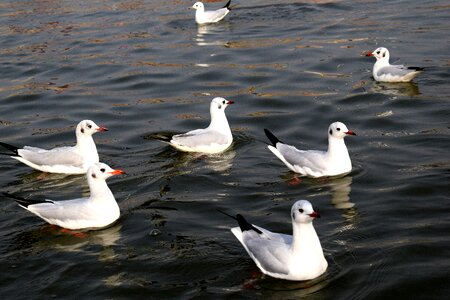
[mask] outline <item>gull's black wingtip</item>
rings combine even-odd
[[[426,69],[423,67],[408,67],[408,69],[418,71],[423,71]]]
[[[262,232],[257,228],[253,226],[253,225],[246,221],[246,220],[242,215],[238,214],[237,213],[236,218],[237,220],[240,228],[242,232],[246,231],[253,230],[259,234],[262,234]]]
[[[230,9],[231,0],[229,0],[225,5],[224,7],[223,5],[223,8],[227,8],[229,11]]]
[[[162,133],[157,133],[151,134],[144,136],[144,139],[151,140],[157,140],[163,142],[170,143],[171,140],[173,136],[173,134],[161,132]]]
[[[17,202],[20,205],[26,208],[30,205],[42,203],[49,203],[47,202],[53,203],[53,201],[49,200],[36,200],[26,199],[22,197],[8,193],[9,192],[3,192],[2,195],[8,198],[10,198]]]
[[[219,209],[216,210],[219,211],[219,212],[237,221],[240,228],[242,232],[250,230],[253,230],[259,234],[262,234],[262,232],[257,228],[248,222],[246,220],[241,214],[237,214],[236,217],[233,216]]]
[[[12,156],[21,156],[18,154],[18,150],[19,148],[17,147],[6,143],[0,142],[0,146],[1,146],[6,149],[12,152],[13,153],[0,153],[1,154],[8,155],[10,155],[15,154]]]
[[[269,129],[264,128],[264,131],[266,135],[272,144],[272,146],[276,147],[276,144],[279,143],[284,143],[276,137],[273,133],[268,130]]]
[[[237,218],[219,209],[217,209],[217,211],[235,220],[237,220]]]

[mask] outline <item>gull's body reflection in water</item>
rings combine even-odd
[[[166,158],[170,157],[169,163],[162,166],[162,168],[168,170],[168,176],[190,174],[195,170],[204,169],[208,169],[215,172],[221,173],[226,176],[233,165],[233,160],[236,155],[236,151],[232,149],[233,145],[231,148],[222,153],[214,154],[193,153],[173,151],[172,149],[167,149],[157,154],[157,157]]]
[[[195,40],[198,46],[223,46],[227,45],[228,41],[223,38],[223,34],[230,32],[231,28],[230,24],[223,23],[221,24],[211,24],[199,25],[197,29],[197,34]]]
[[[330,188],[331,203],[338,209],[352,209],[356,204],[350,201],[350,196],[352,180],[352,176],[343,176],[345,177],[335,178],[331,179],[328,185]]]
[[[32,171],[23,175],[20,175],[20,179],[11,182],[1,191],[7,191],[14,194],[14,193],[24,191],[30,192],[35,191],[43,195],[47,195],[61,189],[67,194],[72,192],[76,193],[80,193],[80,189],[89,191],[85,175],[71,175],[61,174],[45,173],[38,171]]]
[[[351,193],[352,176],[348,175],[329,177],[312,178],[306,177],[297,177],[297,175],[292,176],[293,172],[288,172],[283,178],[290,186],[297,185],[301,186],[304,185],[309,185],[313,192],[311,196],[321,196],[321,198],[328,197],[333,206],[340,210],[355,210],[355,203],[351,202],[350,191]]]
[[[417,84],[413,82],[393,83],[377,82],[373,82],[370,88],[371,92],[376,93],[380,93],[392,97],[406,96],[410,97],[417,96],[421,94],[419,88]]]
[[[11,244],[12,250],[22,251],[43,252],[50,250],[55,250],[65,252],[87,253],[92,251],[91,246],[101,246],[102,248],[99,252],[97,247],[95,255],[98,255],[98,260],[100,261],[113,259],[116,255],[113,250],[112,246],[116,245],[121,237],[121,233],[122,224],[116,223],[111,226],[100,230],[82,231],[76,231],[66,230],[57,226],[46,224],[31,230],[25,231],[15,236]],[[89,251],[85,249],[90,248]]]

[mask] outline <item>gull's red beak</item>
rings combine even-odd
[[[107,131],[109,130],[105,127],[101,126],[98,126],[100,127],[96,130],[100,132],[103,131]]]
[[[320,218],[320,214],[319,213],[314,211],[313,213],[309,214],[310,217],[315,218]]]
[[[114,169],[111,173],[110,171],[109,174],[116,175],[122,174],[126,174],[123,170],[117,169],[115,171]]]
[[[227,104],[234,104],[234,101],[230,100],[227,100]]]
[[[374,56],[372,52],[368,52],[364,55],[367,56]]]
[[[356,135],[356,133],[352,132],[354,131],[348,130],[349,131],[345,132],[345,134],[350,135]]]

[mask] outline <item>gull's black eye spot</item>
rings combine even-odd
[[[222,107],[222,105],[219,105],[218,108],[221,109]]]
[[[105,168],[101,168],[100,170],[101,172],[105,172]]]
[[[299,212],[302,213],[305,211],[303,209],[299,209]]]
[[[223,99],[222,104],[225,104],[227,102],[224,100]]]
[[[329,134],[332,135],[332,129],[330,129]]]
[[[340,131],[340,128],[337,128],[337,131]]]
[[[84,130],[85,129],[81,128],[81,133],[84,133]]]
[[[383,53],[383,57],[387,56],[386,55],[386,53]]]
[[[93,125],[89,124],[86,126],[90,129],[93,127],[91,126]]]
[[[380,51],[375,52],[378,54],[380,54]]]
[[[96,178],[96,174],[94,172],[91,176],[94,178]]]

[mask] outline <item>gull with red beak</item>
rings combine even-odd
[[[275,233],[247,222],[243,216],[239,214],[236,217],[230,216],[238,221],[239,227],[235,227],[231,229],[232,232],[241,243],[249,255],[263,273],[272,277],[288,280],[298,281],[314,279],[322,274],[326,271],[328,264],[324,256],[321,244],[318,236],[313,226],[312,221],[316,218],[320,217],[319,213],[315,212],[310,202],[306,200],[299,200],[292,205],[291,215],[293,230],[293,235]]]
[[[233,141],[232,133],[225,114],[225,108],[229,105],[234,103],[233,101],[220,97],[216,97],[211,101],[210,108],[211,121],[209,126],[206,128],[193,130],[183,134],[179,134],[168,137],[157,137],[155,138],[170,144],[170,145],[179,150],[186,152],[197,152],[211,154],[219,153],[223,152],[230,147]]]
[[[56,225],[70,230],[87,229],[97,229],[105,227],[116,221],[120,216],[120,209],[113,195],[106,182],[106,179],[112,176],[126,173],[121,170],[115,170],[103,163],[94,163],[88,170],[86,174],[90,192],[90,198],[80,198],[62,201],[56,201],[47,199],[43,200],[34,200],[26,199],[7,194],[5,195],[15,199],[20,206],[41,218],[50,224]]]
[[[300,150],[293,146],[283,143],[273,134],[269,130],[265,129],[264,130],[271,143],[268,147],[288,168],[294,172],[307,176],[313,177],[334,176],[349,173],[352,169],[352,165],[347,148],[343,139],[349,135],[356,135],[353,131],[349,130],[343,122],[333,122],[328,129],[328,147],[327,151],[313,150]]]
[[[391,65],[389,62],[390,55],[388,49],[380,47],[375,50],[366,54],[366,56],[372,56],[376,58],[376,61],[373,68],[373,76],[376,81],[383,82],[409,82],[425,68],[417,67],[409,67],[402,65]]]
[[[99,126],[90,120],[83,120],[76,127],[76,146],[57,147],[49,150],[35,147],[27,146],[20,148],[1,142],[0,145],[10,151],[10,153],[0,153],[8,155],[17,160],[33,168],[43,172],[69,174],[85,174],[88,168],[94,163],[99,163],[99,157],[95,143],[92,136],[95,132],[109,131],[105,127]]]
[[[197,24],[204,24],[215,23],[221,20],[230,12],[230,8],[231,0],[229,0],[222,8],[215,10],[205,11],[205,8],[203,3],[201,2],[197,2],[191,7],[196,10],[195,16],[195,20]]]

